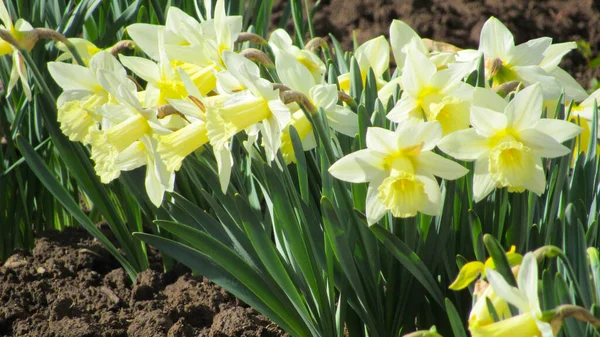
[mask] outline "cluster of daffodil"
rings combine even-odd
[[[468,327],[473,337],[486,336],[529,336],[550,337],[557,336],[565,317],[573,317],[597,325],[600,321],[584,308],[572,305],[565,305],[543,312],[539,297],[538,260],[554,257],[562,253],[559,248],[552,246],[546,246],[523,256],[515,252],[514,245],[505,255],[516,279],[517,287],[511,286],[501,274],[496,271],[494,262],[491,257],[484,263],[477,261],[466,263],[462,268],[454,283],[450,285],[450,289],[457,290],[463,289],[477,279],[474,289],[474,304],[469,314]]]
[[[310,110],[323,109],[333,130],[353,138],[358,131],[357,115],[339,100],[339,93],[350,90],[350,73],[338,76],[339,87],[325,81],[325,64],[312,49],[298,49],[284,30],[273,31],[268,42],[241,32],[242,17],[226,15],[223,1],[218,1],[213,15],[197,20],[174,7],[169,10],[165,25],[133,24],[126,29],[133,42],[151,59],[113,54],[79,38],[71,40],[86,66],[55,61],[48,65],[51,75],[64,91],[58,100],[58,120],[64,133],[71,139],[90,146],[97,173],[105,184],[118,177],[121,171],[147,166],[146,189],[153,204],[160,206],[165,191],[172,191],[175,174],[185,157],[209,143],[217,161],[222,190],[226,192],[233,163],[230,151],[231,137],[245,131],[247,150],[260,138],[268,161],[272,163],[280,149],[287,163],[296,161],[288,129],[294,126],[306,151],[316,146],[311,123],[300,106]],[[569,149],[560,143],[576,137],[593,117],[591,111],[598,92],[589,97],[577,82],[557,65],[563,56],[575,47],[574,43],[551,44],[551,38],[540,38],[515,46],[512,35],[501,22],[492,17],[483,25],[479,50],[461,50],[453,46],[420,38],[415,31],[401,21],[394,21],[390,28],[390,45],[383,36],[367,41],[354,52],[364,82],[370,68],[376,76],[380,101],[387,102],[398,85],[402,90],[401,97],[386,117],[394,123],[394,131],[370,127],[367,132],[367,148],[342,157],[329,170],[336,178],[355,183],[368,182],[366,217],[371,225],[389,211],[396,217],[413,217],[419,212],[438,216],[441,211],[441,193],[437,178],[454,180],[468,173],[464,167],[434,152],[435,148],[457,160],[474,161],[473,197],[477,203],[496,188],[507,188],[511,192],[531,191],[541,196],[546,186],[542,158],[555,158],[569,153]],[[554,118],[542,118],[543,112],[562,91],[567,100],[577,102],[571,113],[584,127]],[[238,50],[239,42],[247,39],[267,45],[275,59],[274,67],[281,83],[273,83],[261,77],[260,68],[251,59],[273,66],[267,54],[255,49]],[[22,20],[13,25],[3,5],[0,14],[6,28],[20,45],[30,49],[32,27]],[[486,86],[475,88],[464,81],[476,68],[481,57],[485,57]],[[28,93],[27,77],[16,49],[9,92],[19,74]],[[397,65],[396,78],[386,82],[383,77],[389,66],[390,46]],[[15,47],[2,40],[1,52],[10,53]],[[144,89],[128,74],[127,70],[147,83]],[[60,61],[74,58],[65,48]],[[517,94],[502,95],[515,89]]]

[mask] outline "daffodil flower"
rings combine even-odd
[[[102,117],[102,124],[100,130],[92,132],[90,136],[91,156],[95,163],[95,169],[103,183],[108,183],[120,175],[121,170],[134,168],[147,164],[146,175],[146,190],[150,199],[155,206],[160,206],[165,191],[173,191],[174,183],[174,172],[167,169],[157,150],[157,141],[153,137],[170,133],[170,130],[164,128],[158,122],[156,109],[144,109],[138,100],[135,91],[125,83],[130,80],[120,78],[112,72],[101,69],[97,71],[100,84],[121,104],[106,104],[96,109]]]
[[[470,325],[469,329],[473,337],[507,337],[511,336],[532,337],[553,337],[554,335],[551,325],[543,319],[543,315],[541,309],[538,294],[538,276],[537,263],[535,257],[532,253],[528,253],[524,257],[517,279],[518,288],[510,286],[500,274],[491,268],[485,271],[491,286],[497,294],[500,297],[518,309],[519,314],[509,318],[505,318],[497,322],[484,325]]]
[[[259,124],[266,155],[269,162],[274,160],[281,145],[281,132],[291,119],[291,112],[280,99],[278,90],[274,89],[271,83],[260,77],[260,71],[257,65],[240,55],[231,51],[224,51],[223,56],[223,61],[228,70],[247,90],[230,95],[219,108],[207,108],[206,116],[208,136],[217,160],[222,191],[226,190],[229,182],[232,160],[229,148],[230,140],[235,134]]]
[[[366,42],[357,48],[354,54],[360,69],[361,77],[364,85],[370,67],[374,72],[378,88],[383,87],[386,83],[382,78],[384,72],[388,69],[390,58],[389,60],[390,47],[384,36],[380,36]],[[338,79],[340,89],[347,92],[350,90],[350,73],[346,73],[339,76]]]
[[[409,119],[437,121],[441,124],[444,135],[459,130],[469,128],[469,110],[473,87],[463,82],[464,72],[453,69],[446,69],[438,71],[434,63],[426,56],[417,50],[407,49],[405,64],[401,78],[403,93],[401,98],[387,116],[391,121],[398,122]]]
[[[101,51],[93,56],[89,62],[89,67],[84,67],[79,65],[60,62],[48,62],[48,69],[55,82],[64,89],[57,101],[58,112],[57,119],[63,132],[72,141],[79,141],[85,144],[90,142],[89,136],[91,132],[99,128],[101,117],[95,109],[110,101],[109,92],[103,88],[98,80],[97,71],[101,69],[115,73],[118,78],[126,78],[126,71],[116,58],[106,51]],[[130,85],[130,90],[134,90],[135,86],[134,82],[126,81]]]
[[[486,21],[481,30],[479,52],[482,52],[486,60],[486,75],[493,80],[493,86],[512,81],[519,81],[528,86],[536,83],[540,83],[545,98],[552,99],[559,96],[564,88],[566,94],[569,98],[580,100],[585,98],[585,93],[577,83],[567,74],[561,71],[557,66],[565,53],[573,47],[565,44],[551,45],[552,39],[547,37],[537,38],[515,46],[513,35],[498,19],[492,17]]]
[[[313,78],[313,82],[319,84],[323,81],[323,77],[326,71],[326,67],[322,60],[315,54],[307,50],[303,50],[294,45],[290,36],[284,29],[277,29],[271,33],[268,43],[275,55],[276,60],[279,59],[280,51],[286,52],[295,58],[305,67],[309,70],[310,74]]]
[[[329,172],[338,179],[354,183],[362,183],[369,182],[366,204],[366,213],[368,224],[374,224],[389,211],[396,217],[413,217],[419,212],[430,215],[440,215],[442,206],[441,191],[435,176],[445,179],[454,180],[466,174],[467,170],[462,166],[437,154],[432,151],[441,137],[442,131],[438,122],[428,122],[414,123],[406,122],[399,124],[396,131],[373,127],[367,129],[366,140],[367,148],[350,154],[340,159],[330,167]]]
[[[0,30],[7,30],[19,45],[27,50],[31,50],[38,39],[33,32],[34,28],[26,21],[22,19],[18,19],[14,25],[6,7],[4,1],[0,1],[0,20],[4,25],[0,25]],[[12,53],[12,65],[10,77],[7,87],[7,96],[11,94],[19,79],[21,80],[24,92],[29,101],[32,99],[31,91],[28,80],[28,74],[25,66],[23,57],[17,49],[13,46],[0,38],[0,56],[6,55]]]
[[[277,72],[282,82],[292,89],[305,95],[316,108],[322,108],[325,112],[328,119],[328,123],[334,130],[352,137],[354,137],[358,131],[358,119],[355,113],[349,109],[337,104],[338,100],[338,93],[337,86],[333,84],[321,84],[321,82],[315,82],[309,69],[307,68],[291,54],[284,50],[280,50],[276,62],[276,66]],[[316,143],[310,122],[301,110],[293,114],[291,123],[298,133],[305,151],[316,147]],[[282,153],[287,162],[294,162],[295,158],[288,127],[284,131],[282,135]]]
[[[512,101],[508,102],[489,90],[481,88],[476,89],[474,96],[474,104],[471,108],[470,121],[472,128],[455,132],[443,138],[438,145],[441,150],[459,160],[475,161],[473,192],[475,202],[479,202],[496,188],[508,187],[508,192],[522,192],[527,189],[540,196],[544,192],[546,184],[541,157],[554,158],[567,154],[571,151],[560,143],[574,137],[581,132],[581,127],[565,121],[541,118],[543,97],[540,85],[535,84],[517,93]]]

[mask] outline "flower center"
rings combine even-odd
[[[394,217],[399,217],[403,218],[415,216],[419,210],[423,208],[427,202],[428,198],[424,186],[423,182],[417,179],[414,174],[404,171],[397,171],[393,170],[391,175],[384,180],[378,189],[378,198],[386,208],[391,211]]]
[[[489,169],[493,179],[497,182],[498,187],[508,187],[509,192],[523,192],[525,183],[531,179],[536,165],[536,161],[531,149],[520,142],[516,141],[507,141],[499,144],[491,150],[490,154]]]

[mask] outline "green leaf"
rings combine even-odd
[[[445,300],[445,306],[448,317],[449,318],[454,337],[468,337],[464,328],[464,324],[455,308],[454,304],[447,298]]]
[[[369,228],[385,246],[390,253],[419,281],[437,303],[443,308],[444,304],[443,296],[439,286],[435,281],[430,272],[415,252],[410,249],[404,242],[379,225],[372,225]]]
[[[123,267],[131,279],[135,280],[137,272],[130,263],[102,233],[95,225],[85,214],[67,191],[51,172],[28,142],[21,136],[17,136],[17,143],[21,152],[32,170],[44,185],[54,196],[77,220],[87,231],[101,242],[107,249],[119,262]]]
[[[493,259],[496,270],[504,277],[508,284],[514,287],[517,287],[517,284],[511,269],[510,265],[506,256],[504,248],[500,244],[492,235],[486,234],[484,237],[484,243],[488,252],[489,256]]]

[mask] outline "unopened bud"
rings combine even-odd
[[[516,90],[521,82],[519,81],[511,81],[499,85],[492,88],[492,92],[493,91],[499,94],[500,96],[505,97],[510,93]]]
[[[126,50],[131,50],[135,48],[135,43],[131,40],[123,40],[118,42],[109,49],[109,52],[115,57],[123,51]]]
[[[189,123],[191,122],[187,119],[187,117],[177,110],[171,105],[167,104],[163,104],[165,105],[161,105],[157,106],[157,118],[161,119],[171,115],[178,115]]]
[[[494,58],[490,59],[486,58],[484,62],[485,67],[487,74],[488,78],[494,77],[503,66],[503,61],[499,58]]]
[[[600,319],[597,318],[585,308],[574,305],[561,305],[554,310],[554,314],[550,321],[554,334],[557,335],[560,329],[565,318],[574,318],[580,321],[592,324],[595,327],[600,327]]]
[[[559,256],[564,253],[563,252],[559,247],[551,245],[546,245],[535,250],[533,253],[536,258],[539,264],[544,258],[554,258]],[[507,82],[510,83],[512,82]]]
[[[317,112],[317,109],[308,98],[303,94],[298,91],[288,91],[280,92],[280,96],[284,104],[297,103],[303,106],[307,109],[309,113],[314,114]]]
[[[267,54],[257,49],[251,48],[249,48],[242,51],[241,55],[254,62],[260,63],[269,68],[273,68],[274,64],[270,59]]]
[[[306,50],[313,52],[315,52],[318,48],[326,46],[327,44],[328,37],[316,37],[307,42],[307,43],[304,48]]]
[[[422,40],[427,48],[429,50],[435,52],[440,52],[455,53],[462,50],[462,49],[458,47],[448,43],[433,40],[424,38]]]
[[[250,42],[261,45],[267,45],[268,43],[265,39],[258,35],[253,33],[245,32],[243,32],[239,34],[237,39],[236,39],[235,43],[238,44],[245,42]]]

